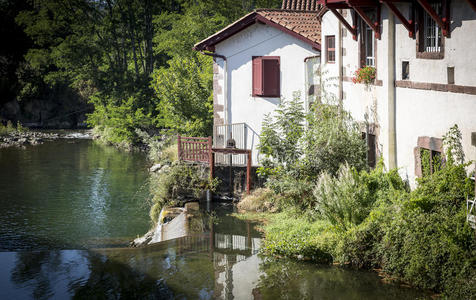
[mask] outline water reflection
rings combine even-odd
[[[397,286],[382,284],[374,273],[360,272],[283,260],[271,261],[258,256],[261,239],[253,224],[224,215],[220,215],[210,222],[210,218],[205,218],[204,224],[208,224],[202,234],[184,237],[159,243],[141,248],[126,248],[83,250],[64,250],[22,253],[0,253],[0,266],[4,270],[0,276],[0,298],[47,298],[108,299],[112,298],[153,299],[383,299],[414,299],[425,295],[414,290],[401,288]]]

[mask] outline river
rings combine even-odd
[[[233,205],[215,204],[211,210],[202,210],[192,223],[197,234],[140,248],[127,248],[130,240],[146,232],[150,226],[148,211],[147,161],[143,153],[128,153],[87,140],[68,140],[64,139],[22,149],[14,148],[0,149],[0,203],[2,210],[0,217],[0,299],[119,299],[364,299],[421,299],[429,296],[413,289],[394,284],[384,284],[374,272],[358,271],[286,260],[272,260],[258,254],[262,239],[254,223],[232,217]]]

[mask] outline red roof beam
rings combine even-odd
[[[380,5],[378,1],[376,0],[346,0],[349,6],[356,7],[377,7]]]
[[[364,21],[375,33],[375,37],[380,40],[381,35],[380,31],[381,7],[379,4],[377,7],[377,14],[375,22],[372,22],[372,21],[364,11],[361,7],[353,7],[354,9]]]
[[[415,26],[414,21],[410,19],[408,20],[406,19],[398,9],[391,1],[387,0],[381,0],[381,2],[385,4],[388,8],[402,23],[404,27],[408,30],[410,39],[415,37]]]
[[[336,9],[347,9],[351,8],[345,0],[318,0],[317,3],[322,6],[324,7]]]
[[[444,17],[440,18],[437,13],[431,6],[427,0],[417,0],[417,1],[422,7],[431,17],[438,25],[442,30],[442,34],[446,37],[449,37],[449,5],[449,0],[444,0],[443,3],[443,13]]]
[[[337,11],[333,8],[329,8],[329,9],[342,23],[353,36],[353,40],[357,40],[357,30],[355,25],[353,26],[351,26],[343,16]]]
[[[476,12],[476,0],[466,0],[475,12]]]

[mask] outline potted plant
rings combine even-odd
[[[366,67],[359,68],[355,73],[355,77],[352,78],[353,83],[363,83],[367,85],[373,84],[375,80],[376,76],[376,71],[375,67],[369,66],[364,66]]]

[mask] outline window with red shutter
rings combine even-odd
[[[276,56],[262,56],[258,57],[252,57],[252,88],[253,90],[252,95],[254,96],[269,97],[280,97],[280,58]]]

